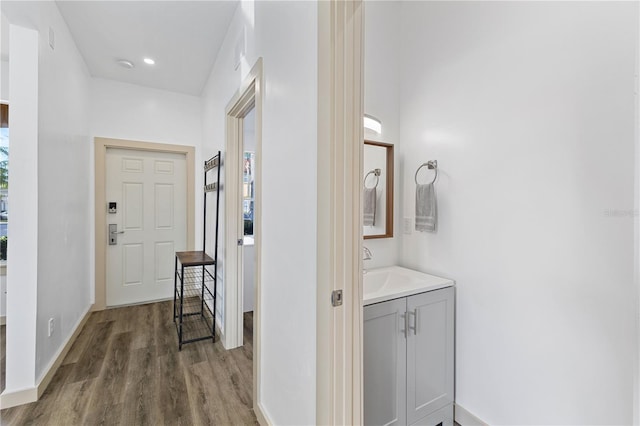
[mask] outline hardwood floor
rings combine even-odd
[[[113,309],[93,313],[42,397],[37,402],[0,411],[2,425],[161,425],[247,425],[258,424],[252,409],[252,313],[245,313],[244,346],[228,351],[224,350],[217,336],[215,344],[209,340],[186,344],[178,351],[177,335],[172,316],[172,301]]]

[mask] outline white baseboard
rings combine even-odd
[[[268,416],[264,408],[261,403],[258,402],[257,404],[254,404],[254,415],[255,413],[257,419],[260,426],[270,426],[274,424]]]
[[[73,332],[44,371],[38,382],[37,389],[37,394],[38,398],[42,395],[51,381],[55,373],[61,364],[78,336],[82,330],[91,313],[93,308],[93,304],[88,307],[80,318],[75,327]]]
[[[37,388],[33,387],[34,388],[28,388],[11,392],[7,392],[6,390],[0,394],[0,409],[9,408],[37,401],[38,397]]]
[[[75,327],[73,332],[42,374],[35,387],[11,392],[4,391],[0,396],[0,409],[4,409],[37,401],[44,392],[51,381],[55,373],[63,361],[77,337],[82,330],[93,309],[93,305],[90,305],[81,317]]]
[[[0,316],[0,326],[6,324],[6,316]]]
[[[455,421],[462,426],[488,426],[488,424],[481,420],[476,416],[458,404],[455,404],[454,413],[454,417]]]

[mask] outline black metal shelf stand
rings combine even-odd
[[[203,247],[202,251],[190,251],[176,252],[175,262],[173,319],[177,330],[179,347],[180,351],[183,344],[208,339],[215,341],[215,327],[217,284],[218,247],[220,194],[219,189],[221,162],[221,151],[204,163],[204,196]],[[206,253],[207,213],[207,196],[208,192],[215,192],[215,220],[213,258]],[[217,174],[217,180],[211,183],[207,182],[210,170]]]

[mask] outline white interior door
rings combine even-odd
[[[186,250],[186,217],[187,199],[186,176],[186,156],[181,154],[121,149],[108,149],[106,156],[106,203],[116,203],[115,212],[107,212],[107,245],[106,300],[108,307],[171,298],[173,289],[174,252]],[[109,234],[109,224],[117,226],[117,234]],[[109,244],[114,236],[116,244]]]

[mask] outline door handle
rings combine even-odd
[[[416,308],[412,311],[408,312],[409,318],[409,327],[408,325],[409,330],[413,330],[414,331],[414,335],[417,335],[418,331],[418,308]],[[412,328],[410,324],[411,324],[410,317],[412,314],[414,318],[414,325]]]
[[[110,224],[108,225],[109,235],[109,245],[117,245],[117,234],[122,234],[126,231],[117,231],[117,224]]]

